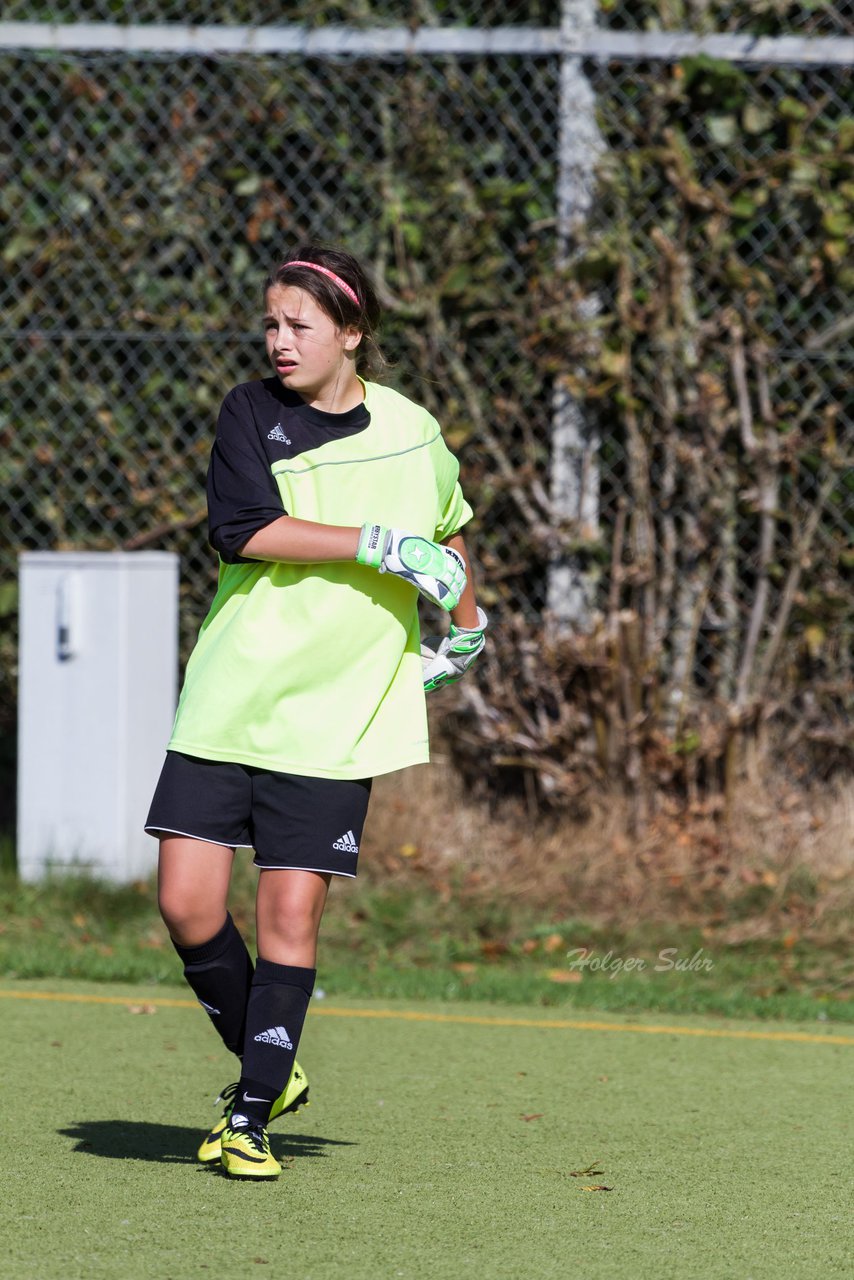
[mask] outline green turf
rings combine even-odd
[[[450,1006],[334,1001],[334,1009],[416,1010],[422,1020],[330,1016],[331,1000],[310,1015],[300,1056],[311,1078],[312,1106],[272,1126],[273,1150],[287,1165],[277,1185],[238,1185],[193,1163],[193,1150],[213,1113],[210,1099],[231,1076],[230,1062],[197,1009],[159,1007],[153,1016],[128,1010],[151,1000],[151,990],[44,982],[3,984],[8,992],[73,991],[128,999],[125,1005],[0,998],[4,1032],[0,1046],[7,1119],[3,1160],[6,1268],[32,1280],[272,1275],[302,1278],[463,1277],[707,1278],[848,1275],[851,1239],[845,1204],[852,1135],[841,1106],[854,1046],[835,1042],[845,1029],[805,1027],[821,1044],[436,1021],[436,1012],[465,1017],[548,1019],[555,1012],[474,1004]],[[682,1018],[679,1026],[769,1031],[757,1025]],[[662,1018],[596,1015],[614,1027],[651,1026]]]

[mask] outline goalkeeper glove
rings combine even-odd
[[[358,563],[376,569],[381,573],[392,573],[414,586],[428,599],[449,612],[457,606],[466,585],[465,565],[461,556],[455,551],[418,535],[414,535],[398,529],[390,529],[378,524],[365,524],[362,528],[356,559]]]
[[[478,627],[469,629],[459,628],[452,624],[448,637],[429,636],[421,645],[423,682],[426,693],[445,685],[459,680],[473,664],[485,646],[485,630],[488,624],[487,615],[478,607]]]

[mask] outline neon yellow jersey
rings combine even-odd
[[[311,408],[272,378],[235,387],[222,406],[208,479],[210,537],[221,558],[218,589],[189,662],[169,748],[196,756],[300,775],[349,779],[365,778],[429,760],[416,590],[399,578],[348,562],[310,565],[242,560],[237,552],[252,532],[285,513],[301,519],[346,526],[377,522],[441,541],[457,532],[473,515],[458,484],[458,463],[444,443],[438,423],[426,410],[388,387],[365,383],[365,404],[347,414],[329,415]]]

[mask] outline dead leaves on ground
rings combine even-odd
[[[595,1161],[583,1169],[573,1171],[569,1171],[569,1176],[575,1178],[585,1178],[593,1176],[601,1176],[605,1170],[595,1167],[597,1163]],[[586,1192],[609,1192],[614,1190],[614,1187],[596,1183],[582,1186],[580,1189]]]
[[[546,972],[546,976],[551,982],[563,984],[581,983],[583,974],[577,970],[557,969],[551,969]]]

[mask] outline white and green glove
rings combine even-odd
[[[358,563],[375,569],[382,573],[391,573],[414,585],[426,598],[446,611],[452,611],[458,604],[466,585],[466,574],[463,559],[456,551],[425,538],[397,529],[390,529],[378,524],[365,524],[362,528],[356,558]]]
[[[427,693],[444,685],[459,680],[471,667],[485,646],[485,630],[488,624],[487,615],[478,607],[478,627],[469,629],[459,628],[452,624],[448,637],[431,636],[422,641],[421,647],[423,684]]]

